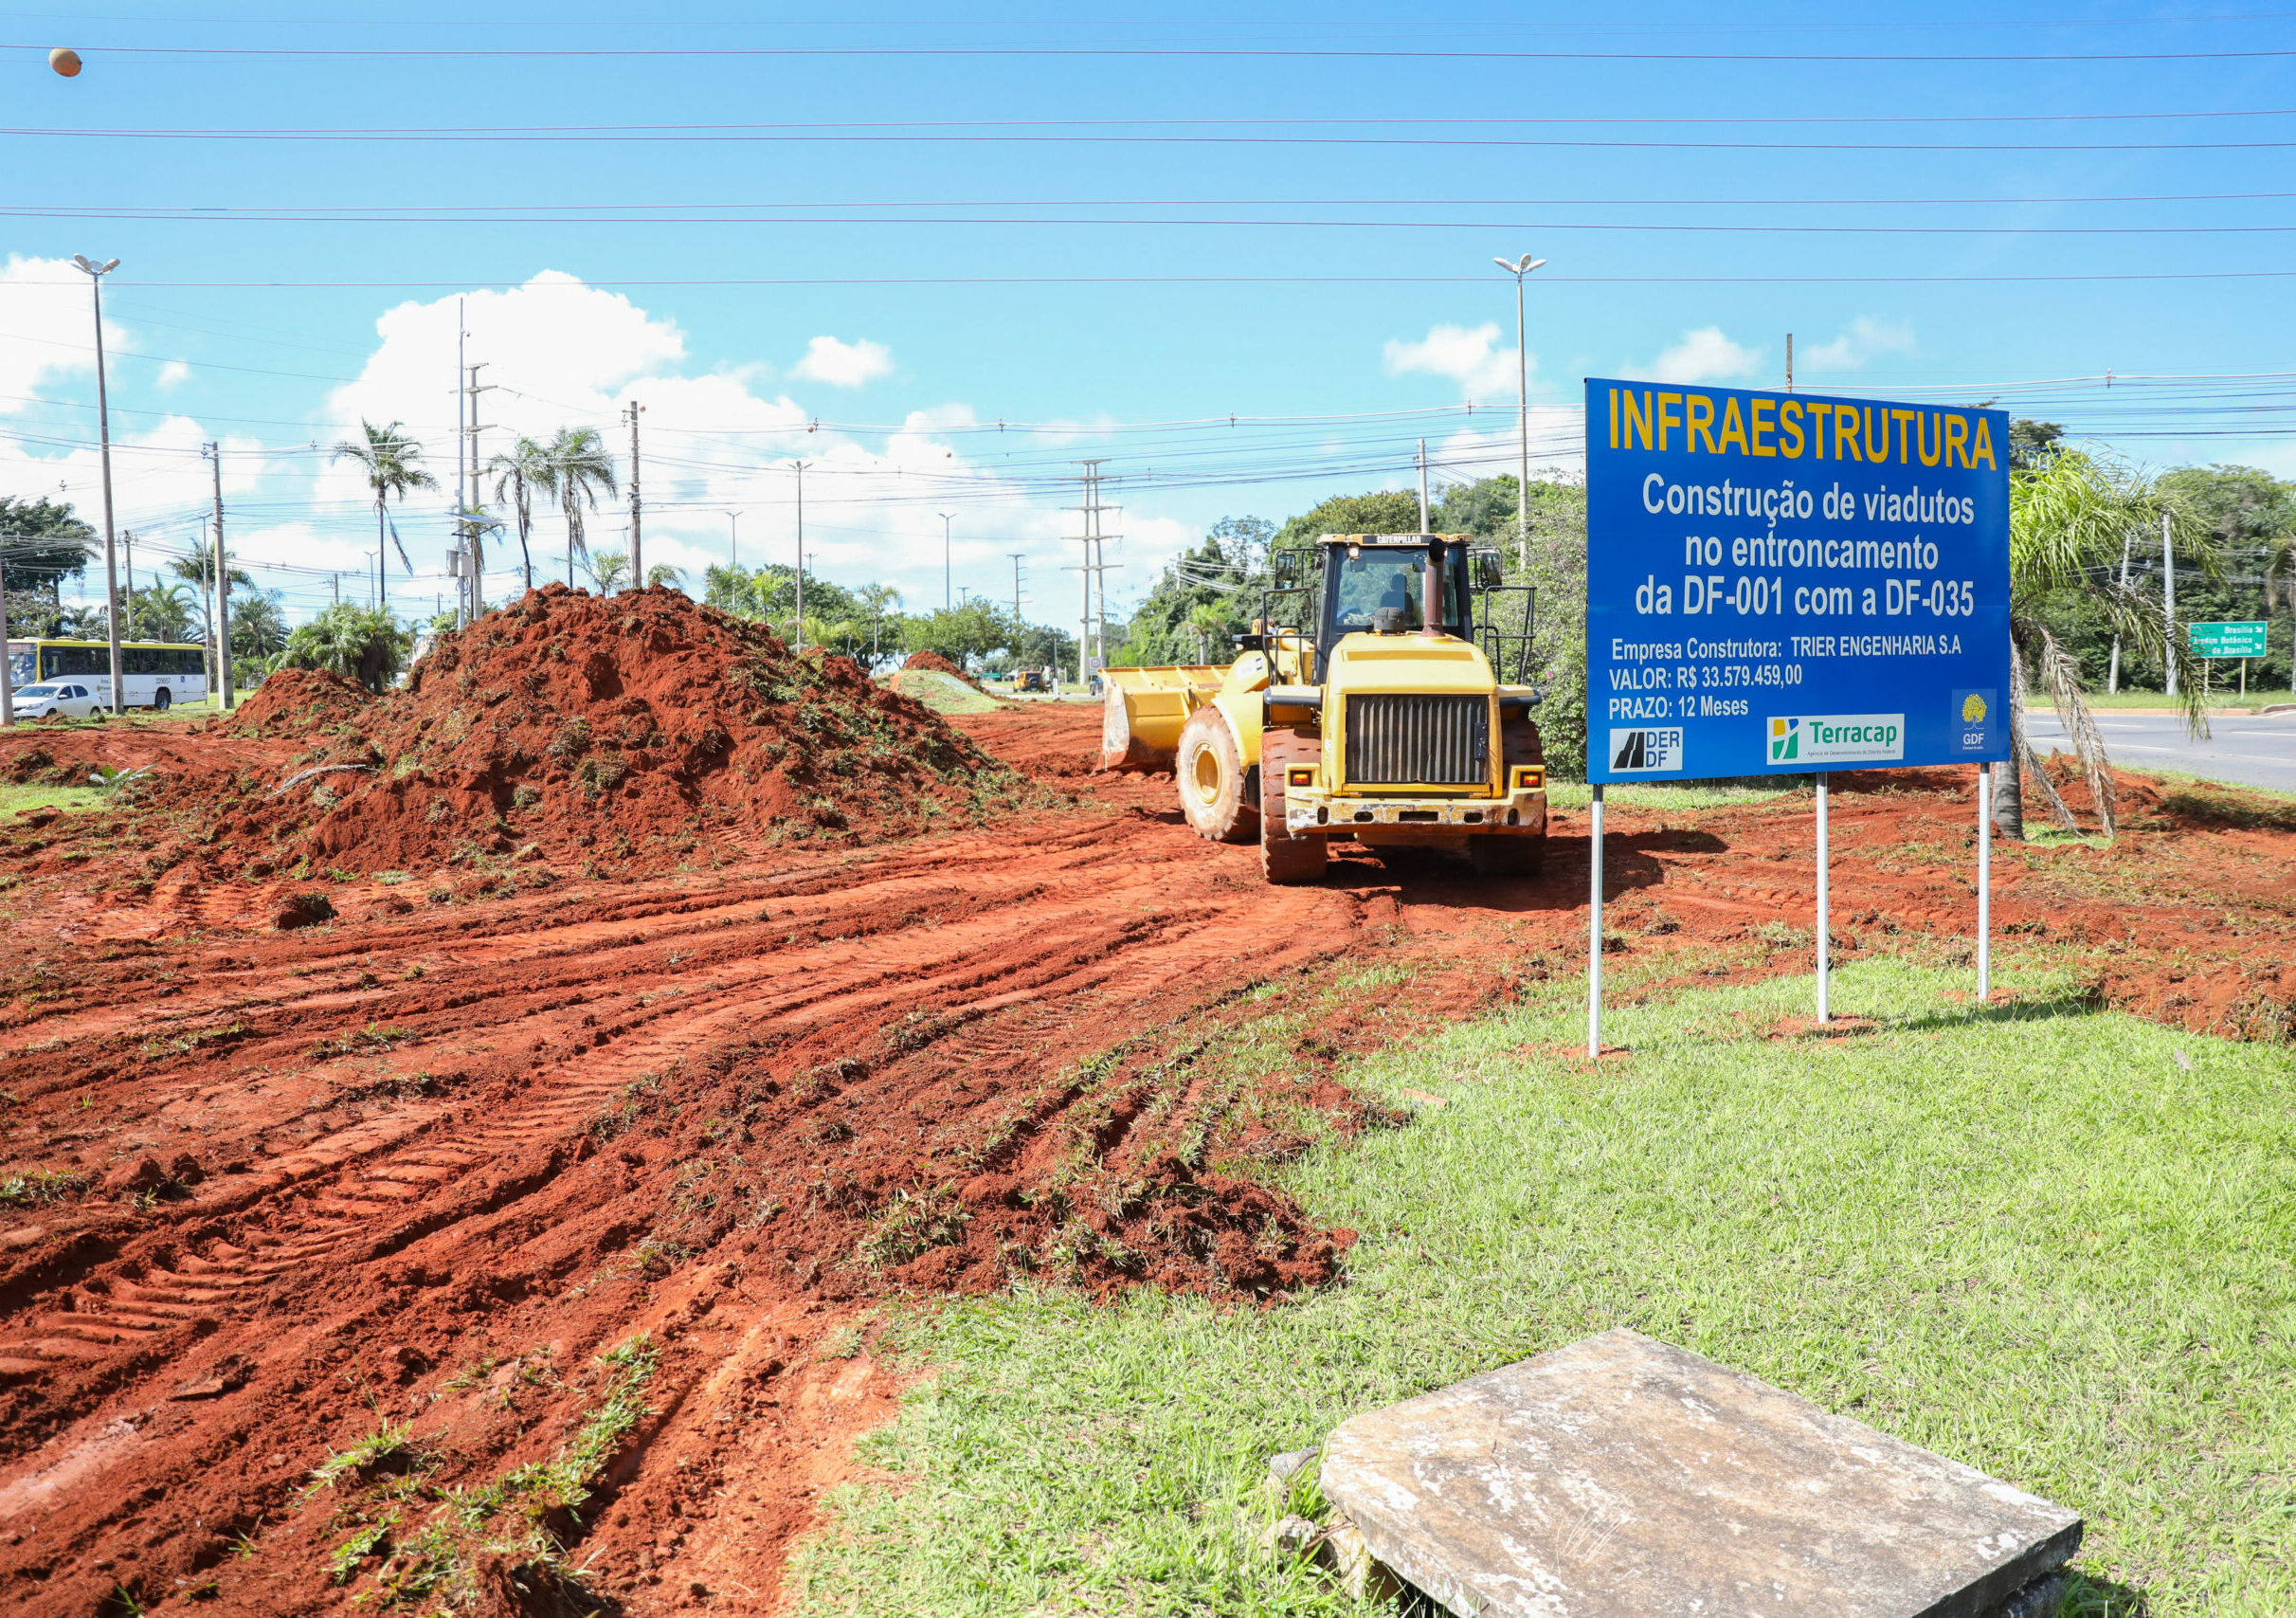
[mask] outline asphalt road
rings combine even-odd
[[[2181,719],[2171,714],[2104,713],[2096,717],[2113,760],[2133,768],[2163,768],[2221,780],[2296,791],[2296,713],[2263,716],[2211,716],[2209,737],[2197,741],[2186,736]],[[2040,703],[2028,712],[2034,749],[2046,755],[2052,744],[2072,751],[2052,711]]]

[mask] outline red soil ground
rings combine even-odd
[[[204,847],[179,783],[120,815],[22,818],[0,833],[0,903],[19,942],[0,989],[0,1608],[34,1615],[166,1609],[277,1613],[364,1609],[416,1573],[444,1490],[480,1491],[563,1453],[611,1391],[601,1354],[642,1332],[659,1357],[641,1421],[579,1514],[534,1507],[581,1570],[577,1582],[476,1552],[465,1571],[478,1605],[497,1610],[772,1610],[787,1549],[897,1390],[864,1347],[871,1299],[1038,1279],[1198,1289],[1265,1304],[1339,1278],[1348,1233],[1322,1231],[1261,1175],[1311,1136],[1398,1122],[1333,1082],[1345,1057],[1577,971],[1585,929],[1583,823],[1560,816],[1543,878],[1495,884],[1449,868],[1342,858],[1320,887],[1265,889],[1251,849],[1202,845],[1182,827],[1167,777],[1084,777],[1101,715],[1084,704],[1037,704],[967,718],[951,758],[974,747],[1036,779],[1037,807],[920,837],[773,842],[739,821],[699,831],[681,869],[641,853],[619,863],[535,816],[538,860],[476,868],[438,842],[396,842],[407,882],[148,872],[156,834]],[[2296,1002],[2296,819],[2236,794],[2155,791],[2132,780],[2127,833],[2113,846],[2003,850],[1995,866],[2002,948],[2068,943],[2098,996],[2194,1028],[2286,1040]],[[1805,970],[1814,876],[1806,799],[1657,815],[1613,805],[1609,851],[1623,989]],[[1973,920],[1970,781],[1943,771],[1847,779],[1834,800],[1837,948],[1949,953]],[[280,687],[276,707],[322,709],[322,734],[168,729],[0,736],[0,775],[67,738],[97,761],[278,782],[316,747],[425,736],[421,723],[323,717],[339,695]],[[1190,1065],[1207,1033],[1310,998],[1338,964],[1383,959],[1419,969],[1408,995],[1322,1025],[1241,1089]],[[393,1423],[405,1444],[314,1490],[313,1468]],[[445,769],[507,752],[425,753],[426,792],[479,792]],[[285,900],[317,890],[335,918],[280,931]],[[660,695],[645,717],[677,736],[706,719]],[[330,1559],[395,1512],[335,1582]],[[550,731],[547,716],[512,726],[509,751]],[[346,873],[385,867],[343,848]]]

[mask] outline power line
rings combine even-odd
[[[786,60],[857,59],[1079,59],[1496,62],[1874,64],[2066,64],[2182,62],[2266,61],[2296,56],[2296,48],[2166,51],[2071,52],[1762,52],[1292,47],[1271,46],[1003,45],[606,46],[520,47],[141,45],[112,45],[81,51],[86,60],[107,55],[185,58],[433,61],[745,58]],[[46,54],[50,45],[6,42],[0,50]]]
[[[465,143],[948,144],[1212,146],[1275,146],[1539,150],[1588,150],[1972,153],[2201,152],[2284,149],[2286,141],[2090,142],[1855,142],[1436,136],[1270,135],[1123,135],[1094,132],[1055,134],[988,133],[672,133],[638,134],[457,133],[202,130],[106,130],[51,127],[0,127],[0,135],[19,137],[332,143]]]
[[[603,278],[569,284],[569,289],[715,287],[878,287],[1216,285],[1486,285],[1484,279],[1471,276],[1399,275],[1139,275],[1131,276],[955,276]],[[1546,284],[1637,285],[1735,285],[2024,284],[2268,280],[2296,278],[2296,269],[2004,274],[1750,275],[1595,275],[1543,278]],[[524,290],[530,278],[450,280],[265,280],[142,281],[125,284],[149,288],[191,289]],[[16,286],[61,286],[71,282],[17,280]]]
[[[827,214],[823,215],[661,214],[645,216],[595,213],[453,215],[425,210],[320,213],[283,209],[115,209],[0,207],[0,216],[234,224],[436,225],[459,227],[474,224],[554,225],[785,225],[1085,227],[1097,227],[1293,228],[1525,229],[1555,232],[1927,236],[2172,236],[2273,235],[2296,232],[2293,225],[1872,225],[1835,223],[1726,223],[1343,217],[1073,215],[975,215],[961,217]],[[2295,140],[2276,144],[2296,148]]]

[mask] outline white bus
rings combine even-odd
[[[139,642],[121,643],[123,700],[126,706],[165,710],[175,703],[203,701],[208,694],[206,649],[198,644]],[[85,688],[100,709],[111,708],[109,646],[105,641],[45,639],[9,640],[8,676],[11,689],[66,680]]]

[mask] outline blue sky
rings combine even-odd
[[[153,558],[198,539],[208,482],[197,445],[222,440],[232,542],[300,612],[361,583],[374,520],[327,447],[361,416],[405,419],[451,479],[457,296],[471,358],[487,361],[481,454],[569,422],[612,429],[625,398],[645,402],[647,559],[723,560],[736,511],[744,560],[794,554],[794,457],[806,458],[806,548],[831,577],[894,581],[915,607],[938,604],[946,512],[958,587],[1009,598],[1019,552],[1032,618],[1074,618],[1075,458],[1104,455],[1118,500],[1119,609],[1172,550],[1227,513],[1285,517],[1327,494],[1407,482],[1423,435],[1442,482],[1512,464],[1514,306],[1494,253],[1545,255],[1529,296],[1536,461],[1569,468],[1578,379],[1592,373],[1774,384],[1793,331],[1802,388],[2002,402],[2096,433],[2142,461],[2240,460],[2296,473],[2287,439],[2290,185],[2296,13],[2034,3],[1847,15],[1837,7],[1546,9],[1455,6],[1425,21],[1383,5],[1175,11],[1000,5],[986,21],[940,10],[676,8],[640,24],[597,7],[328,12],[193,4],[193,15],[14,11],[0,22],[8,106],[0,243],[0,489],[96,504],[87,297],[69,254],[123,260],[108,289],[119,513]],[[418,496],[397,518],[416,576],[389,559],[392,602],[409,611],[442,590],[444,500]],[[564,571],[555,519],[536,528],[545,570]],[[57,45],[84,55],[76,80],[48,70]],[[592,539],[619,545],[619,507],[592,519]]]

